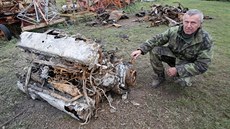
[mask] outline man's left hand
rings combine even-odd
[[[177,75],[177,71],[175,67],[171,67],[167,69],[166,72],[168,76],[173,77]]]

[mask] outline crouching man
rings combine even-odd
[[[135,59],[140,55],[144,55],[149,52],[150,56],[150,60],[153,70],[157,76],[153,81],[152,84],[153,87],[158,87],[161,83],[165,81],[165,73],[170,77],[174,78],[176,82],[182,86],[191,86],[192,84],[190,79],[194,76],[206,72],[211,62],[213,54],[213,42],[209,34],[201,27],[203,20],[203,13],[196,9],[191,9],[186,12],[183,17],[183,25],[170,28],[164,32],[155,36],[144,43],[140,45],[140,47],[136,50],[131,53],[132,58]],[[167,69],[164,68],[162,62],[167,63],[170,67]]]

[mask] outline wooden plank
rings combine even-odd
[[[61,18],[59,19],[50,21],[48,25],[44,22],[39,24],[34,25],[30,25],[22,27],[21,26],[22,31],[26,31],[35,29],[45,27],[49,25],[52,25],[66,21],[65,20],[65,18]]]
[[[87,11],[84,11],[82,12],[77,13],[65,14],[61,14],[59,15],[63,17],[76,18],[80,18],[86,16],[95,16],[98,14]]]

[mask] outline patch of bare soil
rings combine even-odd
[[[143,18],[139,18],[133,15],[129,15],[128,17],[130,18],[126,19],[122,19],[118,21],[118,25],[119,24],[125,27],[130,27],[135,26],[141,24],[139,23],[144,21],[140,20]]]

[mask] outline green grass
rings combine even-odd
[[[157,95],[157,97],[162,99],[158,100],[157,98],[149,97],[146,101],[151,105],[149,109],[154,114],[153,118],[155,117],[165,123],[165,127],[170,128],[198,128],[202,129],[207,128],[207,129],[216,128],[230,128],[230,118],[229,120],[230,112],[230,87],[229,89],[230,82],[228,82],[230,70],[229,65],[230,67],[230,48],[229,39],[230,30],[228,26],[230,17],[230,3],[226,2],[191,0],[177,0],[184,6],[190,8],[197,8],[205,13],[203,14],[215,18],[211,20],[205,20],[203,26],[213,37],[215,44],[213,64],[211,66],[209,72],[205,73],[205,74],[195,78],[196,82],[194,87],[183,89],[174,86],[165,88],[165,91],[175,94],[176,93],[181,94],[177,98],[168,100],[167,97]],[[161,32],[167,28],[164,26],[153,28],[146,28],[146,23],[126,29],[106,28],[79,26],[69,31],[77,31],[89,37],[91,37],[104,40],[108,48],[112,48],[117,47],[129,53],[137,47],[139,43],[144,41],[151,36]],[[147,3],[137,3],[126,8],[125,7],[125,12],[131,13],[135,13],[142,7],[148,10],[150,5],[156,3],[145,2]],[[115,36],[119,34],[129,34],[131,42],[126,43],[120,42],[120,39]],[[157,3],[163,4],[176,5],[173,0],[164,0]],[[161,108],[166,108],[163,115],[159,113]],[[149,61],[145,56],[143,61]],[[144,74],[139,70],[140,76]],[[127,60],[129,57],[125,52]],[[153,105],[155,104],[160,105],[160,106]],[[140,65],[139,61],[137,64]],[[69,28],[65,30],[71,29]]]
[[[132,112],[137,118],[128,118],[136,121],[140,114],[135,114],[135,112],[142,113],[142,112],[149,113],[144,119],[138,119],[130,128],[134,127],[139,128],[155,128],[157,127],[179,129],[226,129],[230,128],[230,56],[230,35],[229,21],[230,17],[230,2],[209,1],[193,0],[177,0],[184,6],[190,8],[196,8],[204,12],[204,14],[214,18],[211,20],[205,20],[203,27],[210,33],[214,40],[215,44],[213,61],[208,72],[194,78],[194,86],[183,89],[173,83],[166,84],[161,89],[151,90],[145,96],[143,109],[137,109],[136,111]],[[53,27],[63,29],[71,34],[80,33],[89,38],[101,40],[106,49],[115,49],[116,47],[120,50],[119,54],[121,54],[125,60],[129,60],[130,58],[129,54],[138,47],[139,44],[154,35],[162,32],[169,27],[161,25],[160,27],[148,28],[149,24],[145,23],[136,24],[135,26],[118,28],[108,27],[91,27],[85,26],[85,23],[78,23],[77,25],[69,26],[62,24]],[[1,110],[0,115],[0,122],[2,122],[6,115],[7,117],[13,109],[14,105],[20,103],[24,96],[16,90],[15,85],[16,78],[14,75],[15,67],[15,60],[19,60],[20,56],[16,53],[15,44],[16,40],[14,40],[9,43],[0,43],[0,64],[1,62],[0,75],[1,85],[0,90],[1,100],[0,98],[1,105],[0,109],[8,109],[4,111]],[[142,89],[146,83],[151,81],[149,75],[152,69],[150,68],[148,56],[142,56],[136,63],[138,78],[136,89]],[[152,2],[137,3],[125,8],[125,11],[131,14],[137,12],[142,7],[145,9],[149,9],[150,5],[157,3],[162,4],[176,5],[173,0],[158,0],[158,2]],[[11,128],[24,127],[30,123],[26,121],[15,125]],[[128,34],[130,41],[122,40],[119,37],[120,34]],[[119,120],[108,122],[109,123],[119,123]],[[114,128],[119,127],[113,124],[109,124]],[[122,118],[127,116],[126,114],[122,114]],[[62,121],[68,120],[65,116]],[[63,1],[58,0],[59,4]],[[125,120],[126,122],[130,122],[130,120]],[[158,124],[162,126],[154,126]],[[7,101],[3,101],[4,98]]]

